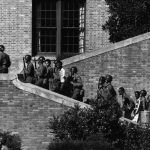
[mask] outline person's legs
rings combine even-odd
[[[35,85],[42,87],[43,87],[43,79],[39,78],[36,82]]]
[[[26,83],[33,83],[33,78],[30,76],[29,75],[26,79]]]
[[[78,100],[80,100],[80,89],[76,88],[73,90],[73,94],[71,98]]]
[[[3,68],[2,71],[2,73],[8,73],[8,68]]]

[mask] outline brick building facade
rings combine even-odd
[[[22,57],[26,54],[30,54],[36,56],[40,55],[49,56],[49,58],[54,58],[57,56],[55,55],[60,55],[59,52],[52,53],[46,52],[41,53],[37,53],[36,46],[37,45],[35,37],[36,36],[35,31],[34,32],[36,22],[39,18],[38,17],[35,21],[36,16],[35,15],[36,11],[41,8],[36,7],[36,6],[40,0],[37,1],[33,0],[0,0],[0,33],[1,35],[0,40],[0,44],[3,44],[6,48],[6,52],[11,56],[12,64],[11,70],[15,69],[18,65],[19,62],[22,62]],[[108,39],[108,34],[103,31],[102,29],[102,25],[106,20],[108,15],[107,12],[107,7],[104,0],[88,0],[84,1],[85,6],[84,4],[85,11],[84,9],[84,40],[82,44],[84,45],[84,49],[80,50],[82,51],[77,50],[73,50],[77,52],[76,54],[83,53],[100,49],[100,48],[108,45],[109,44]],[[77,14],[75,9],[71,11],[76,15],[78,15],[78,19],[82,15],[78,12]],[[58,47],[57,49],[61,49],[63,47],[59,47],[59,45],[57,42]],[[55,1],[58,2],[62,0],[53,0],[55,4]],[[43,11],[42,9],[47,9],[43,6],[44,7],[40,9]],[[49,52],[49,49],[44,50]],[[58,21],[58,17],[54,19],[56,20],[57,19]],[[48,10],[44,10],[45,13]],[[41,46],[42,44],[42,38],[41,40]],[[77,45],[78,48],[81,45]],[[55,37],[56,39],[55,40],[57,41],[57,37]],[[42,12],[41,14],[40,18],[41,16],[42,18]],[[68,13],[67,15],[72,15]],[[41,24],[41,28],[44,28],[42,26]],[[41,30],[41,35],[42,33],[42,29]],[[75,47],[75,43],[73,46]],[[44,1],[47,2],[47,0]],[[76,40],[75,37],[74,40]],[[70,11],[65,11],[68,12]],[[76,17],[74,20],[75,21]],[[75,29],[74,32],[76,31]],[[47,40],[49,39],[44,39]]]
[[[46,5],[42,6],[40,2],[47,2],[50,0],[0,0],[0,44],[2,44],[6,47],[6,51],[11,57],[12,64],[8,74],[9,78],[7,79],[4,75],[0,75],[0,106],[1,112],[0,116],[1,118],[0,129],[5,130],[18,131],[23,141],[23,148],[26,150],[46,149],[47,145],[51,139],[46,126],[49,119],[54,114],[61,114],[68,108],[67,106],[72,107],[76,101],[50,91],[42,89],[30,84],[20,83],[15,83],[16,79],[16,74],[21,72],[22,68],[23,68],[22,57],[27,54],[37,57],[41,55],[45,56],[51,59],[55,59],[59,55],[63,54],[59,43],[60,39],[55,37],[57,42],[55,53],[47,53],[49,52],[37,53],[40,51],[36,51],[35,44],[39,45],[42,40],[37,44],[36,37],[41,37],[41,34],[36,34],[39,28],[43,31],[43,26],[35,26],[38,19],[47,19],[43,17],[35,16],[38,6],[43,9],[45,14],[47,11]],[[76,51],[78,55],[64,59],[63,63],[66,70],[72,66],[77,66],[83,81],[85,92],[85,98],[93,98],[96,94],[98,80],[100,75],[110,74],[114,77],[113,84],[116,90],[119,86],[123,86],[132,95],[135,90],[147,89],[149,95],[150,87],[150,58],[149,60],[150,52],[150,32],[109,46],[108,37],[108,33],[105,33],[102,29],[102,24],[104,24],[108,17],[107,7],[104,0],[81,0],[85,5],[83,10],[83,5],[79,7],[82,13],[84,12],[84,26],[80,26],[83,28],[77,28],[77,30],[81,29],[84,33],[84,43],[80,44],[85,47],[80,51]],[[61,12],[60,6],[63,6],[63,1],[70,2],[67,0],[51,0],[54,5],[57,1],[57,10],[56,14]],[[61,27],[60,17],[58,14],[56,18],[58,27]],[[71,28],[67,25],[68,30],[75,32],[76,28]],[[61,37],[61,30],[59,29],[58,35]],[[56,28],[51,27],[50,30],[54,31]],[[45,32],[44,37],[46,37],[48,32]],[[76,14],[74,7],[72,11]],[[65,11],[70,15],[68,10]],[[80,46],[79,42],[76,46]],[[82,103],[82,105],[86,107],[86,105]],[[49,11],[52,13],[53,9]],[[78,20],[77,23],[81,23]]]

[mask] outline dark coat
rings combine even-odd
[[[0,73],[8,73],[8,68],[10,67],[11,63],[9,55],[5,53],[0,51]]]

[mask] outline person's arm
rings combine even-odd
[[[76,82],[72,82],[73,86],[76,87],[82,87],[83,86],[81,77],[79,75],[76,79]]]
[[[34,68],[33,64],[30,63],[26,69],[25,70],[26,75],[31,75],[32,73],[33,68]]]
[[[9,55],[7,55],[7,67],[10,67],[11,65],[11,63]]]
[[[47,71],[46,67],[44,66],[42,66],[39,70],[39,77],[45,77],[45,75]]]
[[[65,81],[65,71],[62,67],[61,74],[61,79],[62,77],[61,81],[62,79],[61,83],[64,83]]]

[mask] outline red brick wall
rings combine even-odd
[[[22,147],[27,149],[30,150],[45,150],[47,145],[52,139],[52,134],[48,133],[51,131],[48,129],[48,125],[49,119],[54,115],[52,114],[58,115],[62,114],[67,108],[67,107],[52,101],[33,94],[28,93],[18,89],[13,85],[11,81],[0,81],[0,130],[5,131],[9,131],[18,132],[21,137],[23,141],[22,143]]]
[[[93,97],[96,95],[97,87],[99,76],[103,75],[110,74],[113,76],[114,80],[113,79],[113,84],[116,90],[117,90],[118,87],[122,86],[126,88],[129,93],[133,94],[133,91],[137,90],[146,89],[150,95],[150,39],[139,42],[120,48],[107,52],[79,61],[70,64],[65,66],[65,68],[69,68],[72,66],[77,66],[77,67],[82,78],[84,83],[84,88],[86,93],[85,97]]]

